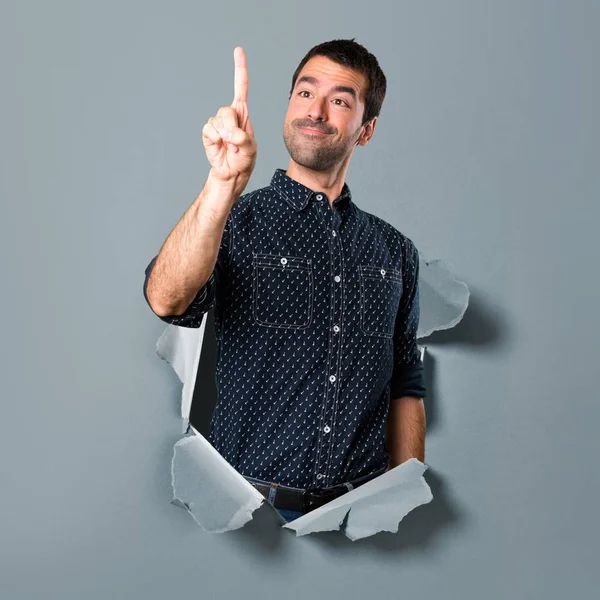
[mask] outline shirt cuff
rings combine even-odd
[[[409,371],[393,374],[390,383],[390,399],[397,398],[404,396],[411,396],[421,398],[426,397],[426,389],[425,385],[423,364],[420,359]]]

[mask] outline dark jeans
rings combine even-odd
[[[283,509],[275,508],[286,521],[287,522],[289,522],[301,516],[305,513],[298,511],[286,509]]]

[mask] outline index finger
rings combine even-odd
[[[234,99],[232,105],[238,101],[247,102],[248,90],[248,76],[245,52],[242,47],[236,47],[234,50],[234,61],[235,65],[234,82]]]

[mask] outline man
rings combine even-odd
[[[146,270],[144,294],[154,313],[166,322],[185,327],[199,327],[206,312],[214,306],[217,343],[217,403],[212,419],[209,439],[222,456],[266,497],[286,520],[310,511],[412,457],[424,460],[425,421],[423,367],[415,339],[419,319],[418,252],[412,241],[385,221],[357,206],[344,179],[355,146],[366,146],[373,135],[386,89],[386,79],[374,56],[352,39],[328,41],[311,49],[295,71],[282,135],[291,160],[286,171],[277,168],[269,186],[242,194],[255,165],[257,146],[247,107],[248,79],[245,52],[238,46],[234,51],[235,93],[232,105],[223,107],[203,127],[203,142],[211,169],[203,190],[174,228]]]

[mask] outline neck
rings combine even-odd
[[[345,175],[348,168],[348,162],[346,161],[337,165],[328,171],[316,171],[300,166],[291,158],[285,175],[304,185],[314,191],[319,191],[327,195],[331,207],[334,200],[340,196],[344,185]]]

